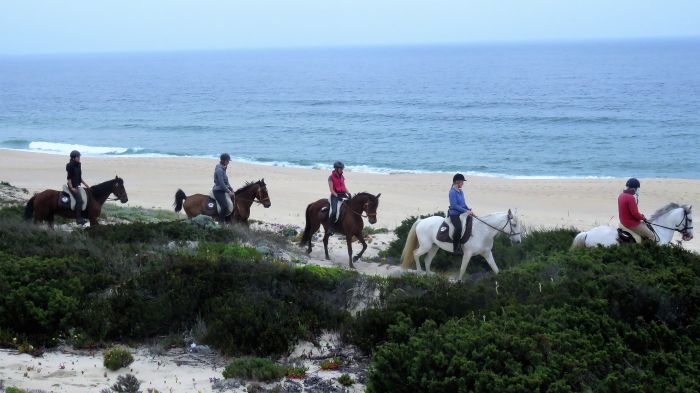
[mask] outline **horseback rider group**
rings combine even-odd
[[[641,186],[639,180],[635,178],[629,178],[626,183],[626,187],[618,197],[618,214],[621,226],[638,235],[645,241],[655,241],[655,233],[648,227],[646,218],[638,209],[638,199]],[[462,228],[460,216],[464,214],[474,216],[472,209],[467,205],[463,187],[466,180],[463,174],[458,173],[453,176],[452,185],[449,191],[449,208],[447,214],[454,228],[454,233],[452,238],[453,246],[453,254],[458,256],[463,255],[461,243],[462,231],[468,228]],[[234,213],[229,208],[228,197],[234,202],[235,194],[229,182],[226,172],[231,159],[229,153],[222,153],[214,171],[214,185],[212,189],[213,196],[220,207],[219,213],[219,221],[225,224],[227,217]],[[333,170],[328,177],[328,185],[330,192],[330,207],[328,215],[328,234],[333,235],[333,227],[337,217],[339,203],[350,198],[351,194],[345,184],[344,165],[342,161],[334,161]],[[81,207],[84,203],[80,190],[80,186],[89,187],[82,177],[81,154],[77,149],[70,152],[70,160],[66,166],[68,189],[76,202],[75,214],[76,222],[80,225],[84,225],[86,221],[82,216]]]

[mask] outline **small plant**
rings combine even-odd
[[[370,226],[367,226],[363,227],[362,232],[363,236],[371,235],[376,234],[380,234],[389,233],[389,229],[381,227],[377,228],[369,227]]]
[[[8,387],[5,391],[5,393],[26,393],[26,391],[15,387]]]
[[[320,368],[323,370],[334,370],[339,368],[342,363],[342,359],[338,357],[334,357],[336,358],[326,359],[321,361],[320,364]]]
[[[273,363],[270,359],[255,357],[245,357],[236,359],[225,368],[223,372],[223,377],[227,379],[236,377],[251,380],[255,380],[263,382],[275,381],[281,378],[285,375],[285,371],[284,367]]]
[[[292,365],[292,366],[287,367],[286,373],[286,377],[292,379],[304,379],[306,374],[307,368],[303,366]]]
[[[119,375],[116,382],[111,388],[114,392],[119,393],[140,393],[139,389],[141,384],[141,383],[136,377],[131,374],[126,374],[126,376]]]
[[[354,384],[356,382],[347,374],[342,374],[337,380],[340,384],[346,387],[348,387]]]
[[[127,348],[122,346],[117,346],[109,349],[105,351],[103,364],[107,368],[114,371],[127,366],[133,362],[133,357]]]

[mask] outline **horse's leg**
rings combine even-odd
[[[360,232],[355,235],[358,239],[362,245],[362,250],[354,257],[352,259],[350,263],[350,267],[352,268],[353,266],[352,262],[359,260],[362,256],[367,247],[367,244],[361,232]],[[350,237],[350,242],[352,241],[352,237]]]
[[[495,274],[499,273],[499,270],[496,264],[493,256],[491,250],[488,250],[486,253],[482,254]]]
[[[463,277],[466,271],[469,262],[472,255],[472,251],[470,250],[464,249],[464,254],[462,259],[462,263],[460,268],[459,281],[463,281]]]
[[[330,258],[328,250],[328,240],[330,236],[330,235],[326,226],[326,224],[323,224],[324,230],[323,245],[324,243],[325,258],[328,260],[330,260]]]
[[[349,267],[352,269],[354,269],[352,254],[352,235],[348,236],[346,234],[346,239],[348,251],[349,261]]]
[[[431,272],[430,268],[432,260],[433,260],[439,248],[437,245],[432,245],[432,246],[428,252],[426,257],[424,261],[426,267],[426,271],[429,273]]]
[[[432,246],[428,246],[421,242],[419,237],[419,247],[415,250],[413,251],[414,255],[414,259],[416,264],[416,270],[418,271],[422,271],[424,270],[422,266],[421,267],[420,257],[429,252],[430,251]],[[428,266],[426,261],[426,267]]]

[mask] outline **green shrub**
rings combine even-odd
[[[307,369],[308,368],[302,365],[291,365],[286,368],[285,376],[288,378],[292,378],[301,379],[305,378]]]
[[[26,391],[19,388],[13,387],[8,387],[7,389],[6,387],[5,393],[27,393]]]
[[[245,357],[236,359],[232,362],[223,370],[223,378],[239,378],[247,380],[254,380],[262,382],[271,382],[281,379],[285,374],[285,367],[274,363],[269,359],[256,357]]]
[[[343,386],[348,387],[352,386],[355,382],[348,374],[342,374],[341,376],[337,378],[338,383],[339,383]]]
[[[119,369],[127,366],[133,362],[133,357],[127,347],[117,346],[107,349],[104,353],[104,359],[103,363],[105,367],[113,371],[115,371]]]

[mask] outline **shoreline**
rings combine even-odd
[[[468,205],[481,215],[515,208],[524,226],[537,229],[572,227],[582,230],[605,224],[617,225],[617,197],[622,190],[626,179],[615,178],[575,179],[518,179],[467,175],[465,190]],[[94,185],[118,175],[124,179],[129,201],[125,206],[138,206],[148,208],[172,209],[175,192],[180,188],[188,195],[208,192],[213,184],[213,170],[218,160],[192,157],[105,157],[85,156],[83,160],[83,177],[89,185]],[[452,173],[407,173],[385,174],[346,171],[345,176],[349,190],[353,193],[364,191],[376,194],[381,193],[377,224],[372,227],[392,229],[411,216],[446,211]],[[232,162],[227,171],[233,188],[241,187],[245,181],[265,180],[272,204],[269,210],[254,204],[251,210],[251,219],[280,224],[304,226],[306,205],[328,195],[327,180],[330,170],[286,167],[269,165]],[[65,165],[68,161],[67,156],[0,149],[0,180],[29,190],[30,194],[47,189],[58,189],[65,180]],[[700,200],[700,180],[684,179],[641,179],[640,211],[649,216],[657,209],[671,202],[691,205]],[[696,238],[683,244],[687,249],[700,250],[700,241]]]

